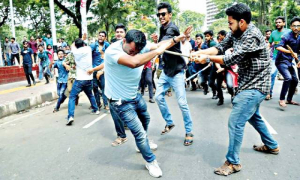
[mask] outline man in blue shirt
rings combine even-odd
[[[104,64],[105,70],[105,93],[110,103],[110,111],[112,116],[117,116],[122,122],[127,124],[128,127],[131,131],[135,138],[136,144],[143,157],[147,162],[145,167],[149,170],[149,174],[154,177],[162,177],[162,172],[156,160],[155,156],[151,151],[147,135],[148,126],[150,121],[150,116],[148,112],[146,103],[142,97],[137,91],[143,68],[143,65],[156,56],[164,52],[164,50],[174,45],[174,42],[178,42],[185,36],[181,35],[172,39],[161,42],[156,46],[150,47],[150,45],[146,45],[146,39],[143,32],[136,30],[130,30],[122,41],[118,41],[112,44],[106,51]],[[157,49],[150,52],[150,50],[157,48]]]
[[[100,31],[98,37],[98,41],[95,41],[97,42],[91,44],[90,46],[92,50],[93,68],[94,68],[100,65],[104,62],[104,56],[105,50],[109,47],[109,43],[105,41],[107,33],[104,31]],[[101,91],[102,91],[101,95],[103,99],[104,107],[107,110],[109,110],[108,105],[107,99],[104,93],[105,80],[104,78],[103,71],[95,71],[93,74],[93,90],[99,110],[101,108],[100,93],[98,88],[100,87]],[[101,76],[100,77],[98,76],[97,78],[97,74]]]
[[[61,38],[62,42],[61,44],[62,48],[64,48],[69,44],[66,43],[64,38]]]
[[[298,82],[297,76],[295,71],[293,67],[293,63],[292,62],[295,57],[293,57],[290,51],[286,46],[290,46],[293,51],[295,52],[295,56],[299,58],[298,54],[300,49],[300,38],[299,34],[300,30],[300,17],[295,17],[291,20],[290,27],[292,31],[284,35],[281,40],[277,48],[278,52],[275,64],[279,71],[282,75],[284,77],[284,81],[282,87],[279,104],[281,108],[285,108],[287,105],[285,104],[300,105],[299,103],[292,101],[293,96],[295,92]],[[297,65],[300,69],[300,65],[299,61],[295,59]],[[286,103],[285,101],[285,97],[288,92],[287,99]]]
[[[47,37],[44,37],[43,35],[43,40],[44,40],[46,44],[46,48],[49,44],[50,45],[53,47],[53,41],[50,34],[48,32]]]
[[[34,77],[32,73],[32,66],[33,62],[32,60],[34,59],[33,55],[34,53],[32,49],[28,47],[28,43],[29,42],[25,41],[23,43],[23,48],[21,52],[20,65],[19,64],[20,68],[22,63],[23,64],[23,68],[25,73],[28,84],[26,87],[30,87],[31,86],[31,82],[32,79],[34,86],[36,83]],[[31,80],[29,79],[31,78]]]
[[[64,56],[64,51],[62,50],[58,50],[57,54],[58,56],[58,61],[55,62],[53,67],[58,69],[58,76],[59,74],[57,81],[57,95],[59,96],[56,107],[54,108],[53,113],[59,111],[60,105],[64,102],[67,97],[65,95],[65,91],[67,88],[68,76],[68,72],[64,66],[63,63],[65,59]],[[50,70],[51,69],[53,64],[53,60],[49,66]]]
[[[39,53],[38,51],[39,67],[39,71],[42,72],[43,72],[43,74],[46,80],[46,83],[44,84],[49,84],[49,78],[51,74],[49,67],[50,61],[48,55],[48,54],[52,54],[48,51],[44,50],[44,46],[40,44],[38,47]],[[40,68],[41,66],[41,70]]]

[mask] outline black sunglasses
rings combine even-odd
[[[164,16],[163,17],[168,13],[164,12],[161,12],[163,13],[158,13],[156,14],[159,19],[160,15]]]

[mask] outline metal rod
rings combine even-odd
[[[190,80],[196,76],[203,71],[209,68],[210,66],[211,65],[207,65],[206,67],[194,74],[188,78],[187,77],[186,82]]]
[[[178,56],[182,56],[185,57],[190,58],[190,56],[179,53],[171,51],[166,50],[163,52],[170,54]]]

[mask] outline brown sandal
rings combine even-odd
[[[275,154],[275,155],[279,154],[280,149],[278,148],[280,147],[274,148],[276,149],[271,149],[265,145],[260,146],[256,145],[254,145],[253,148],[256,152],[257,151],[266,153]]]
[[[117,137],[117,139],[110,144],[114,147],[124,144],[126,142],[127,142],[128,139],[126,138]]]
[[[168,133],[176,126],[173,124],[171,125],[166,125],[165,128],[161,133],[161,135],[163,135]]]
[[[296,105],[299,106],[300,104],[296,102],[292,101],[286,101],[286,104]]]
[[[225,163],[220,167],[214,170],[214,173],[218,175],[228,176],[229,175],[233,173],[239,172],[242,168],[242,166],[240,164],[236,165],[232,164],[227,161],[225,161]]]

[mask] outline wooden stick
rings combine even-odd
[[[192,75],[188,78],[187,77],[186,82],[190,80],[196,76],[203,71],[210,67],[210,65],[207,65],[207,66],[203,68],[203,69]]]
[[[185,57],[190,58],[190,56],[186,55],[176,52],[166,50],[163,52],[170,54],[178,56],[182,56]]]

